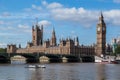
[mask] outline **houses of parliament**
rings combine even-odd
[[[27,43],[27,44],[26,48],[21,48],[20,44],[19,47],[16,47],[16,45],[12,44],[7,45],[7,53],[39,53],[60,54],[71,54],[79,56],[84,55],[95,55],[95,54],[99,56],[100,56],[100,55],[105,53],[106,36],[106,27],[103,17],[102,12],[99,18],[99,23],[97,25],[96,30],[97,38],[96,38],[97,40],[96,45],[88,46],[81,45],[79,44],[79,40],[77,36],[75,39],[68,38],[64,39],[60,39],[59,44],[57,44],[57,40],[56,33],[54,27],[51,35],[51,38],[45,41],[43,39],[44,35],[43,31],[44,29],[43,30],[43,25],[40,26],[37,24],[33,26],[32,27],[32,41]]]

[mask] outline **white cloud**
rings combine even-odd
[[[62,22],[67,22],[67,23],[80,25],[80,24],[85,27],[91,27],[94,23],[94,25],[98,23],[95,22],[97,22],[100,15],[100,11],[98,10],[90,10],[86,9],[83,7],[78,8],[74,7],[68,8],[70,7],[65,7],[65,6],[59,3],[55,2],[51,3],[47,3],[46,1],[42,1],[42,6],[36,6],[34,3],[31,8],[25,8],[29,11],[33,10],[31,11],[33,12],[26,12],[16,13],[12,13],[5,19],[33,19],[37,17],[43,19],[50,18],[52,20]],[[105,22],[106,20],[108,24],[109,22],[110,24],[120,26],[120,12],[119,8],[118,10],[112,9],[114,10],[105,10],[104,9],[103,14],[105,18]],[[51,22],[44,20],[42,21],[39,22],[39,23],[44,25],[47,26],[51,24]],[[5,16],[9,15],[6,11],[4,14]],[[36,12],[32,9],[38,10],[37,12]],[[1,22],[0,20],[0,24],[3,24],[2,20]],[[19,25],[19,27],[23,27],[23,25]],[[1,16],[0,16],[1,19],[5,18]],[[43,12],[39,10],[44,10]],[[24,26],[25,28],[25,25]]]
[[[9,16],[5,15],[7,16],[3,15],[5,16],[1,15],[0,14],[0,18],[3,19],[19,19],[17,18],[22,19],[29,17],[28,13],[11,13],[11,15]]]
[[[15,30],[14,29],[14,28],[10,26],[0,26],[0,30],[3,31]]]
[[[10,19],[20,19],[18,20],[25,19],[35,19],[36,17],[45,18],[49,16],[51,14],[47,12],[43,12],[37,11],[36,13],[33,9],[33,12],[32,9],[29,13],[29,11],[14,13],[11,13],[11,16],[9,16],[5,17],[0,15],[0,19],[7,19],[5,20]],[[24,8],[24,10],[25,10],[25,9]]]
[[[111,24],[116,26],[120,26],[120,10],[110,10],[108,11],[104,11],[104,15],[106,19],[107,22]]]
[[[50,3],[52,4],[48,4],[46,5],[47,9],[49,7],[51,8],[49,8],[49,10],[51,15],[54,20],[63,21],[65,21],[72,24],[78,24],[78,25],[80,24],[86,27],[90,27],[94,24],[97,24],[98,19],[100,15],[100,11],[98,10],[88,10],[82,7],[78,8],[74,7],[70,8],[66,7],[63,7],[63,5],[59,3]],[[117,26],[115,25],[120,26],[120,9],[116,10],[117,9],[112,9],[110,10],[105,10],[104,9],[103,14],[105,18],[106,23],[112,23],[110,24]],[[51,5],[51,7],[50,6],[48,5]]]
[[[114,3],[120,3],[120,0],[113,0]]]
[[[95,23],[97,21],[99,12],[97,11],[87,10],[81,7],[79,8],[72,7],[74,8],[62,8],[52,9],[51,11],[52,17],[56,20],[58,20],[70,22],[74,24],[74,23],[77,24],[81,24],[87,27],[92,25],[94,21]]]
[[[52,23],[46,20],[41,20],[43,21],[38,22],[40,26],[41,25],[46,26],[50,26],[51,24]]]
[[[35,9],[37,11],[41,11],[42,9],[42,7],[40,6],[38,6],[34,4],[32,4],[30,8],[25,8],[24,11],[31,12],[33,12]]]
[[[49,4],[45,1],[43,1],[41,2],[43,6],[45,6]]]
[[[18,32],[27,33],[31,33],[31,27],[27,25],[21,24],[19,24],[18,27],[19,29],[15,32],[20,33]]]
[[[5,43],[1,43],[0,41],[0,48],[3,48],[7,46],[7,44]]]
[[[54,9],[55,8],[59,8],[63,7],[63,5],[59,3],[55,2],[52,3],[47,5],[47,8]]]
[[[24,29],[28,29],[30,27],[28,25],[24,25],[20,24],[19,23],[18,28]]]
[[[17,35],[19,34],[9,33],[3,33],[5,32],[2,33],[1,31],[0,36],[8,36]]]
[[[35,6],[37,5],[32,4],[32,9],[39,10],[43,9],[39,6]]]

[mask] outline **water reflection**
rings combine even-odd
[[[44,73],[45,69],[41,68],[28,68],[28,69],[27,73],[28,71],[27,75],[27,79],[25,80],[45,80],[44,77],[45,74]]]
[[[79,70],[77,70],[77,66],[75,69],[75,66],[71,65],[65,65],[67,64],[63,65],[65,64],[60,65],[56,64],[58,65],[53,64],[54,67],[50,66],[45,69],[41,68],[37,69],[34,69],[30,70],[29,68],[29,71],[31,74],[30,73],[31,77],[29,76],[30,77],[29,80],[80,80],[79,74]]]
[[[104,64],[88,63],[64,63],[60,64],[45,64],[46,68],[45,69],[41,68],[36,69],[34,68],[25,68],[26,64],[0,64],[0,80],[120,80],[120,65],[118,64]]]
[[[97,79],[95,80],[106,80],[106,75],[105,70],[106,72],[105,65],[106,64],[97,64]]]

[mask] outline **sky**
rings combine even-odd
[[[59,39],[63,38],[64,39],[68,38],[69,37],[73,38],[78,36],[80,45],[91,45],[95,43],[96,43],[96,26],[98,22],[99,17],[102,11],[107,28],[106,41],[108,43],[110,43],[113,38],[116,38],[120,36],[120,0],[0,0],[0,47],[6,47],[7,44],[16,44],[17,46],[21,43],[22,47],[26,47],[27,42],[31,42],[32,40],[32,32],[31,34],[32,29],[32,25],[36,24],[37,20],[39,25],[43,25],[44,27],[44,40],[50,39],[51,37],[52,32],[53,28],[55,29],[57,38],[57,42],[59,43]]]

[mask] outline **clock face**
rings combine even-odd
[[[100,31],[100,27],[99,26],[97,30]]]

